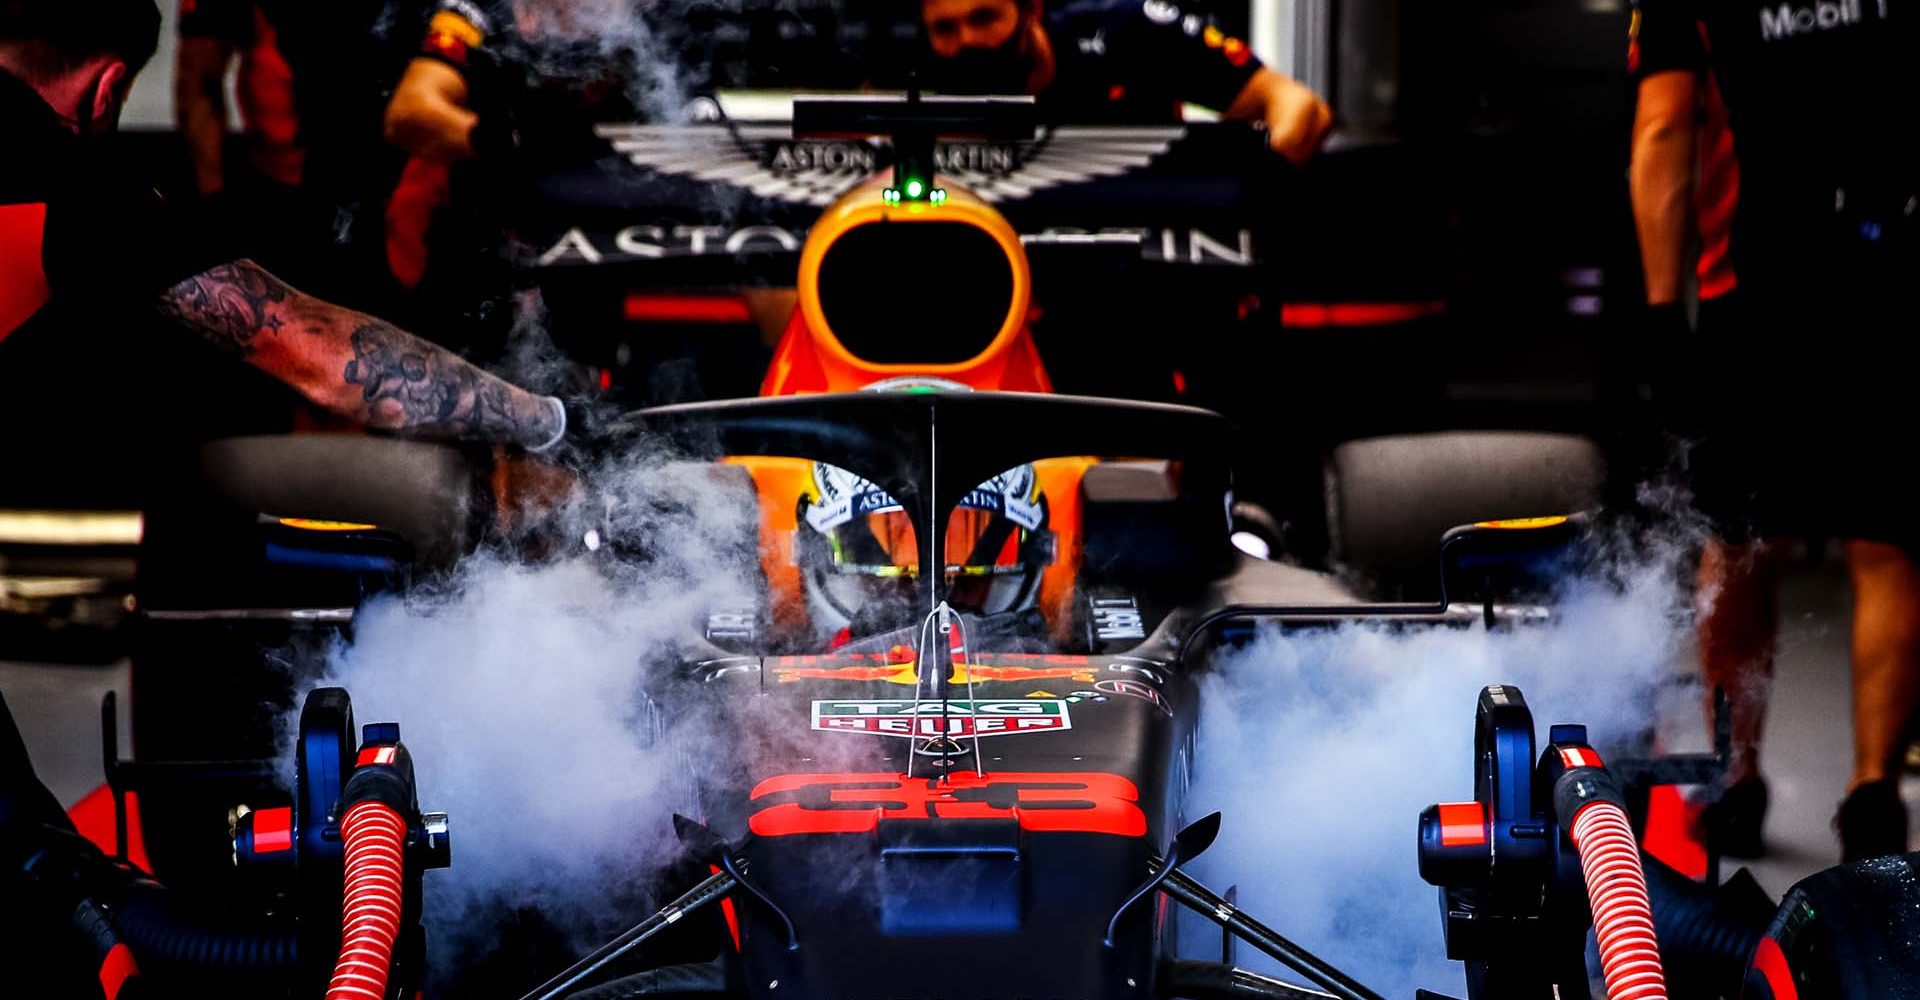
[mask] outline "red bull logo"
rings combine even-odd
[[[1023,698],[988,700],[817,700],[813,702],[812,729],[827,732],[847,732],[908,738],[947,738],[960,739],[1063,731],[1072,728],[1069,707],[1065,700]]]

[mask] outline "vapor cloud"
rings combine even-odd
[[[428,928],[443,943],[485,928],[511,908],[533,909],[576,936],[599,931],[659,873],[678,854],[669,823],[672,812],[692,812],[689,794],[698,763],[690,751],[715,737],[710,720],[672,717],[653,703],[679,648],[710,612],[753,605],[741,540],[758,537],[751,495],[715,478],[709,466],[640,455],[617,464],[567,510],[560,529],[573,545],[566,556],[536,565],[485,553],[471,558],[442,584],[372,601],[357,615],[352,642],[335,650],[319,683],[347,687],[361,721],[397,721],[416,763],[423,807],[450,813],[455,865],[426,879]]]
[[[1408,631],[1367,624],[1293,635],[1270,630],[1203,681],[1198,761],[1190,817],[1221,809],[1225,821],[1219,844],[1192,869],[1218,891],[1237,883],[1242,906],[1386,996],[1409,996],[1418,987],[1464,996],[1463,966],[1445,959],[1436,891],[1418,876],[1415,849],[1416,816],[1428,804],[1472,797],[1472,726],[1478,691],[1487,684],[1516,684],[1528,699],[1542,745],[1549,724],[1585,722],[1598,749],[1639,751],[1691,626],[1677,575],[1686,546],[1670,541],[1639,551],[1568,587],[1555,624],[1543,627]],[[1283,971],[1244,946],[1240,962],[1278,974]],[[1218,941],[1217,932],[1196,920],[1186,925],[1197,940]]]

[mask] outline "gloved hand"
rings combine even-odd
[[[579,465],[595,451],[595,446],[606,433],[608,423],[614,413],[607,402],[593,398],[577,396],[565,397],[546,396],[539,399],[558,416],[558,428],[550,439],[540,443],[526,446],[526,451],[552,463]]]
[[[552,396],[543,396],[538,399],[550,412],[555,422],[554,430],[548,439],[540,443],[527,445],[526,450],[534,454],[550,454],[559,449],[567,439],[569,430],[574,424],[566,406],[560,398]]]
[[[559,425],[551,438],[535,447],[497,449],[491,481],[498,530],[507,537],[525,540],[541,532],[559,527],[585,488],[584,481],[599,452],[600,439],[613,412],[605,402],[586,396],[555,397],[543,396],[540,402],[553,408]]]

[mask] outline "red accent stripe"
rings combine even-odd
[[[1763,937],[1757,946],[1753,961],[1753,968],[1759,972],[1771,993],[1771,1000],[1798,1000],[1797,986],[1792,976],[1791,969],[1777,941],[1770,937]]]
[[[397,753],[396,748],[391,746],[369,746],[360,751],[356,761],[356,766],[381,765],[390,765],[394,763]]]
[[[1377,326],[1401,323],[1444,313],[1447,309],[1444,301],[1435,300],[1420,302],[1336,303],[1282,303],[1280,317],[1282,326],[1292,328],[1324,328]]]
[[[104,958],[99,969],[99,980],[106,1000],[115,1000],[127,981],[139,975],[137,964],[129,948],[124,944],[117,943],[112,947]]]
[[[1574,748],[1563,748],[1560,753],[1563,763],[1567,768],[1598,767],[1604,766],[1600,757],[1595,751],[1585,748],[1572,747]]]
[[[1482,845],[1487,842],[1486,819],[1483,805],[1477,801],[1438,804],[1438,812],[1442,847]]]
[[[449,201],[450,177],[448,165],[412,158],[405,165],[402,173],[388,197],[385,212],[385,254],[389,271],[404,288],[413,289],[422,281],[429,262],[428,234],[434,213]]]
[[[290,850],[293,845],[291,820],[293,811],[288,806],[258,810],[253,815],[254,849],[256,853],[273,853]]]
[[[68,817],[80,834],[102,850],[111,854],[116,851],[114,800],[110,789],[104,783],[84,797],[68,810]],[[151,864],[145,852],[136,792],[125,795],[129,814],[127,823],[128,841],[124,855],[128,861],[143,871],[151,872]]]
[[[1696,837],[1700,807],[1689,802],[1678,787],[1658,786],[1650,790],[1642,844],[1647,853],[1685,875],[1696,880],[1705,879],[1707,854],[1704,844]]]
[[[1700,118],[1696,127],[1696,147],[1700,173],[1693,187],[1693,207],[1701,245],[1696,266],[1700,299],[1722,297],[1738,286],[1737,275],[1730,251],[1730,231],[1739,203],[1740,171],[1728,111],[1714,72],[1705,73]],[[1704,22],[1695,22],[1703,44],[1710,51],[1711,45]]]
[[[627,295],[624,304],[624,316],[628,321],[724,324],[750,324],[752,317],[744,299],[730,295],[663,295],[633,292]]]
[[[736,909],[730,895],[721,899],[720,903],[723,916],[736,953],[742,952],[740,928]],[[721,870],[719,866],[709,865],[710,873],[715,875],[720,874]]]
[[[29,319],[50,299],[51,293],[42,257],[46,208],[44,203],[0,205],[0,342]]]

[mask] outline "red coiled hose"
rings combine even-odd
[[[345,854],[342,946],[325,1000],[384,1000],[395,942],[402,920],[405,821],[392,807],[377,801],[361,801],[348,809],[341,827]]]
[[[1595,800],[1581,806],[1572,819],[1572,840],[1578,852],[1592,910],[1609,1000],[1666,1000],[1667,995],[1645,877],[1637,844],[1625,811],[1613,802]]]

